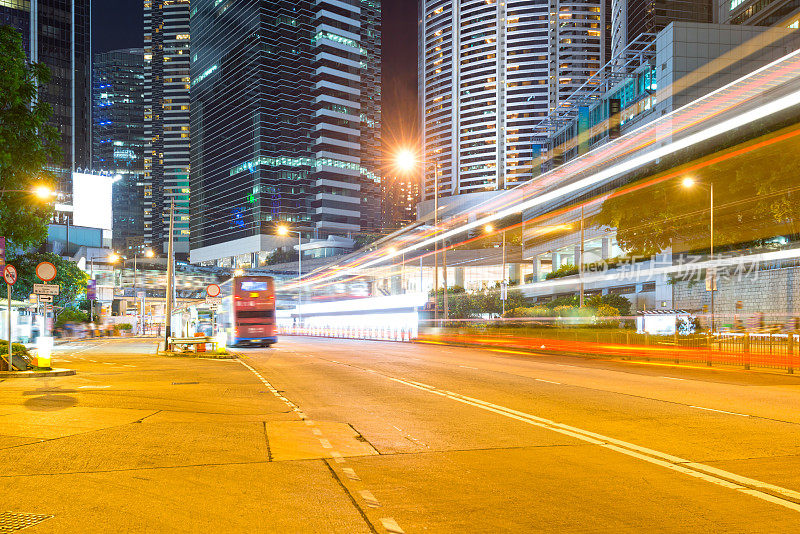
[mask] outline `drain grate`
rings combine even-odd
[[[5,532],[11,532],[24,529],[38,524],[55,516],[51,515],[23,513],[8,512],[0,512],[0,533]]]

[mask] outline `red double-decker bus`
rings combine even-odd
[[[222,284],[223,298],[218,308],[217,319],[218,328],[227,332],[227,345],[232,346],[248,345],[269,346],[276,342],[275,303],[274,282],[272,277],[266,276],[240,276],[234,278],[228,283]]]

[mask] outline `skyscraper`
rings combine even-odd
[[[712,23],[714,19],[714,0],[612,0],[612,53],[615,57],[629,43],[633,41],[643,33],[657,33],[666,27],[672,21]]]
[[[190,7],[189,0],[146,0],[144,6],[144,73],[145,77],[144,100],[145,139],[144,166],[144,228],[145,244],[166,253],[169,230],[169,211],[171,203],[175,202],[175,252],[178,257],[187,257],[189,249],[189,175],[190,165],[189,144],[190,40],[189,25]]]
[[[113,248],[119,250],[134,250],[143,247],[143,203],[142,186],[144,147],[144,73],[143,50],[139,47],[95,54],[93,67],[92,94],[93,114],[92,152],[94,169],[120,176],[114,185],[113,204]]]
[[[325,1],[254,0],[220,3],[213,0],[194,0],[192,6],[192,82],[191,261],[224,265],[258,265],[280,242],[275,237],[277,223],[286,223],[307,238],[346,235],[376,225],[380,217],[380,185],[376,172],[380,139],[380,6],[372,0]]]
[[[460,0],[423,0],[420,25],[420,89],[424,155],[429,163],[425,168],[423,200],[431,201],[437,188],[434,179],[438,169],[440,197],[458,196],[462,206],[469,194],[477,202],[532,176],[539,152],[537,124],[599,69],[607,60],[604,39],[605,13],[602,0],[531,2],[527,0]]]
[[[51,77],[50,82],[40,89],[40,98],[52,106],[53,112],[50,122],[58,129],[61,136],[61,148],[60,161],[56,162],[54,170],[58,178],[60,191],[69,194],[71,190],[71,171],[79,167],[88,168],[91,162],[91,152],[90,55],[90,0],[37,0],[29,1],[13,0],[0,3],[0,24],[10,25],[20,31],[30,61],[42,63],[50,69]]]

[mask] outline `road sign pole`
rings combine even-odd
[[[12,371],[13,369],[12,361],[13,357],[12,346],[12,332],[11,309],[11,305],[12,301],[11,296],[11,285],[7,283],[7,295],[8,313],[7,317],[8,339],[8,371]]]

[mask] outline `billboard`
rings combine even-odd
[[[108,230],[112,230],[112,185],[115,180],[114,176],[90,174],[75,172],[73,176],[73,225]]]

